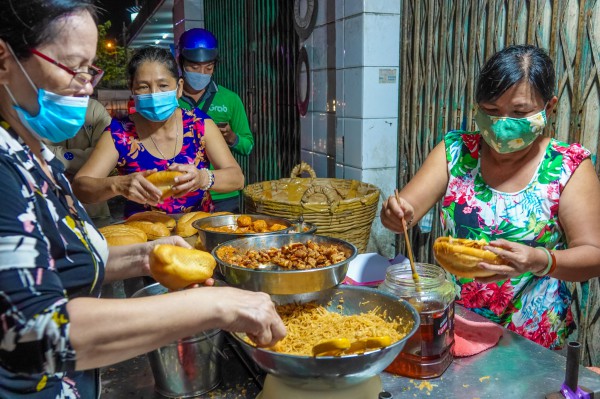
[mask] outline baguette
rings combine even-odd
[[[176,222],[174,218],[165,213],[157,211],[144,211],[132,215],[126,219],[126,223],[134,221],[149,221],[155,223],[161,223],[165,225],[170,231],[176,226]]]
[[[143,231],[147,236],[148,240],[155,240],[164,237],[170,236],[170,231],[164,224],[160,223],[154,223],[149,221],[143,220],[138,221],[133,221],[124,223],[128,226],[132,226],[137,228]]]
[[[483,262],[491,264],[504,264],[505,262],[500,256],[488,250],[484,250],[483,247],[488,244],[485,240],[473,240],[460,238],[446,237],[440,237],[436,239],[433,247],[434,255],[438,263],[446,270],[451,273],[460,277],[471,278],[491,277],[497,273],[479,268],[478,263]]]
[[[147,236],[144,231],[136,227],[121,224],[117,225],[106,226],[99,229],[100,233],[104,236],[109,246],[116,246],[143,243],[147,241]]]
[[[169,171],[165,170],[154,173],[146,177],[147,180],[158,188],[162,193],[161,199],[163,200],[173,195],[172,187],[175,183],[174,179],[179,176],[183,175],[183,172],[173,171]]]
[[[194,284],[199,284],[204,282],[213,275],[214,268],[216,267],[216,262],[214,258],[210,253],[193,249],[189,249],[173,245],[156,245],[150,253],[150,270],[153,278],[170,290],[178,290]]]
[[[188,237],[192,236],[197,233],[197,229],[192,226],[192,223],[196,220],[211,216],[211,214],[206,212],[199,211],[197,212],[192,212],[182,215],[178,221],[175,229],[175,233],[183,237]]]

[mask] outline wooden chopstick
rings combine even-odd
[[[402,223],[407,253],[408,255],[412,273],[412,277],[415,284],[416,291],[420,293],[420,279],[415,267],[412,249],[411,246],[408,234],[406,221],[403,216]],[[396,188],[395,192],[395,198],[400,205],[400,199],[398,190]]]

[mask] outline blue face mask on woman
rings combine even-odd
[[[185,80],[188,84],[191,87],[195,90],[201,90],[205,89],[210,82],[212,75],[195,72],[191,72],[184,70],[183,75]]]
[[[15,55],[10,46],[8,46],[21,70],[27,78],[33,89],[37,91],[38,95],[37,101],[39,107],[39,111],[37,115],[33,116],[26,110],[20,107],[12,93],[6,84],[4,85],[14,104],[13,108],[15,109],[19,118],[23,124],[32,134],[41,139],[46,139],[54,143],[62,142],[75,136],[84,123],[89,100],[89,96],[82,96],[78,97],[70,96],[63,96],[41,89],[37,88]]]
[[[137,95],[133,96],[135,104],[136,112],[140,113],[145,118],[154,122],[161,122],[167,120],[175,111],[178,106],[177,94],[177,90],[173,90],[171,91],[161,92]]]

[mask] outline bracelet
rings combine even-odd
[[[550,269],[547,274],[549,275],[553,273],[556,270],[557,266],[557,262],[555,256],[554,251],[549,251],[550,254],[552,259],[552,265]]]
[[[201,187],[200,186],[200,190],[205,191],[209,190],[214,185],[215,179],[213,171],[207,168],[204,168],[200,170],[204,170],[206,173],[208,178],[208,182],[205,186]]]
[[[553,272],[556,268],[556,259],[554,253],[548,250],[547,248],[543,247],[538,247],[541,249],[546,253],[548,259],[548,263],[546,267],[540,272],[533,272],[534,276],[542,277],[547,275]]]

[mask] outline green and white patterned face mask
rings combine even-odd
[[[546,124],[546,114],[545,109],[534,115],[522,118],[515,118],[490,116],[477,107],[475,116],[475,120],[486,143],[496,151],[503,154],[519,151],[529,146],[541,135]]]

